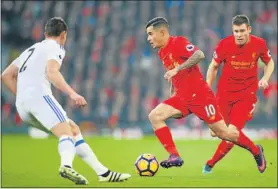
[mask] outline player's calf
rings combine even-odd
[[[216,136],[220,138],[221,139],[233,142],[236,142],[239,136],[239,132],[236,127],[230,127],[228,128],[225,123],[224,120],[221,120],[212,124],[209,124],[210,129],[216,134]]]
[[[163,104],[159,104],[154,110],[153,109],[149,115],[149,119],[151,123],[154,130],[155,134],[165,149],[170,155],[174,155],[178,157],[179,157],[179,154],[177,150],[171,134],[170,130],[167,125],[166,126],[165,120],[173,116],[179,114],[180,116],[181,112],[180,111],[176,109],[169,105],[165,104],[161,103]]]
[[[101,163],[98,159],[93,151],[90,147],[85,141],[82,135],[78,126],[74,121],[70,120],[69,119],[69,123],[71,127],[71,130],[74,136],[75,140],[75,146],[76,154],[85,162],[95,171],[97,175],[101,175],[107,172],[108,170],[108,168],[107,168],[103,165]]]
[[[51,131],[55,136],[59,138],[58,149],[61,159],[61,166],[68,166],[72,167],[72,163],[75,155],[75,147],[74,145],[75,143],[71,129],[68,123],[66,122],[61,122],[63,123],[59,123],[51,129]]]
[[[120,182],[126,180],[131,177],[131,175],[126,173],[121,173],[115,172],[110,170],[101,163],[89,145],[85,142],[78,126],[74,121],[70,120],[69,121],[72,132],[76,141],[75,144],[76,154],[94,170],[98,176],[100,182]]]

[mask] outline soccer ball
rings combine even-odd
[[[151,154],[141,154],[137,159],[135,163],[136,172],[141,176],[154,176],[158,170],[159,166],[159,164],[155,156]]]

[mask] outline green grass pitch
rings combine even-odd
[[[141,140],[115,140],[111,138],[92,137],[85,138],[87,142],[93,149],[101,161],[112,170],[131,173],[133,177],[129,180],[121,183],[99,183],[96,175],[80,158],[76,156],[74,162],[74,167],[77,171],[86,176],[90,183],[87,187],[277,187],[277,140],[266,140],[256,141],[264,146],[267,163],[268,168],[264,174],[259,173],[254,160],[250,153],[236,146],[213,170],[213,174],[207,175],[201,175],[202,168],[207,159],[211,157],[215,150],[219,140],[207,141],[203,140],[189,141],[176,141],[177,146],[185,162],[182,168],[176,168],[164,169],[160,167],[157,173],[154,177],[141,177],[135,174],[134,162],[139,155],[143,153],[153,153],[160,162],[168,156],[155,137],[146,137]],[[53,137],[46,139],[32,139],[27,136],[19,135],[2,135],[2,183],[2,187],[80,187],[75,185],[71,182],[62,178],[58,174],[58,169],[60,161],[57,149],[57,139]]]

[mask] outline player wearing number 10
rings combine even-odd
[[[60,68],[65,55],[64,47],[67,35],[67,26],[63,19],[58,17],[55,17],[48,20],[45,26],[45,35],[46,39],[41,42],[36,43],[23,52],[19,57],[15,59],[3,73],[1,79],[7,87],[16,97],[16,107],[19,114],[23,121],[46,132],[50,132],[58,138],[59,138],[58,149],[61,159],[61,164],[59,170],[61,176],[72,181],[76,184],[88,184],[87,179],[78,173],[72,168],[72,164],[75,154],[82,158],[97,174],[100,182],[113,182],[122,181],[128,179],[131,175],[118,173],[110,170],[100,163],[96,156],[88,144],[84,140],[78,126],[73,121],[68,118],[66,113],[52,94],[51,87],[51,83],[70,97],[74,101],[75,105],[81,106],[85,106],[87,103],[84,98],[75,92],[66,82],[60,72]]]
[[[147,39],[153,48],[159,48],[158,54],[164,66],[167,71],[164,76],[168,81],[173,83],[174,91],[170,98],[166,100],[149,113],[149,119],[157,137],[170,155],[168,159],[161,162],[160,165],[165,168],[168,168],[174,166],[180,166],[184,163],[177,150],[168,127],[166,125],[165,120],[172,117],[176,118],[184,117],[192,113],[193,113],[206,122],[211,130],[221,139],[230,141],[248,150],[248,145],[245,141],[245,135],[239,132],[236,127],[227,127],[220,113],[214,94],[204,79],[197,64],[204,59],[204,53],[194,45],[186,38],[181,36],[170,36],[168,29],[168,23],[166,19],[161,17],[157,17],[149,21],[146,26]]]

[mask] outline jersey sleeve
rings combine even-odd
[[[262,61],[266,64],[269,64],[267,63],[271,60],[271,56],[270,51],[268,48],[265,40],[263,40],[261,44],[261,48],[260,57]]]
[[[213,57],[213,58],[217,64],[221,64],[224,59],[224,53],[223,49],[224,50],[223,48],[224,44],[223,46],[223,41],[221,40],[214,50]]]
[[[53,60],[57,61],[61,66],[63,60],[65,56],[65,52],[63,48],[63,47],[60,46],[55,44],[56,45],[54,45],[50,47],[49,48],[49,52],[47,56],[47,60]]]
[[[194,54],[195,51],[199,49],[198,47],[192,44],[189,40],[184,37],[180,38],[179,38],[177,42],[178,43],[177,45],[177,49],[176,49],[178,53],[181,58],[187,58],[187,59]]]

